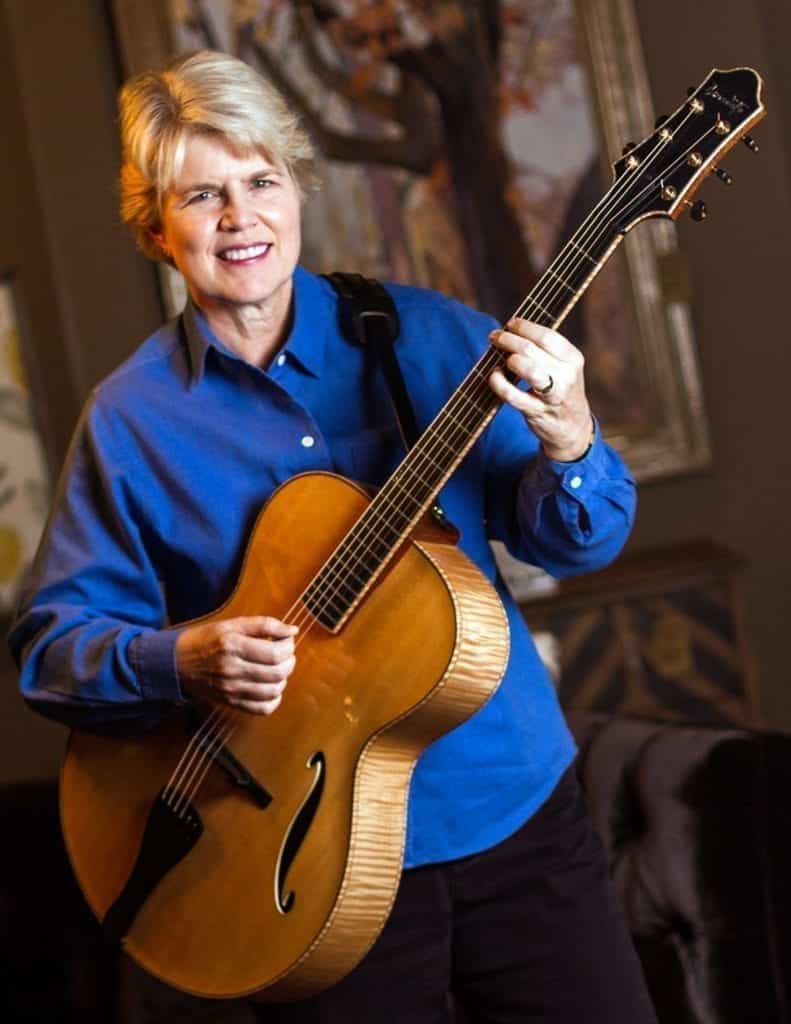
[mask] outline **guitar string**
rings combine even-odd
[[[184,750],[170,778],[163,788],[162,795],[164,802],[171,806],[171,800],[175,798],[177,794],[174,790],[174,785],[175,779],[182,770],[190,766],[184,764],[189,755],[193,744],[200,744],[203,738],[201,734],[209,730],[211,725],[211,716],[207,716],[200,725],[194,734],[190,737],[190,741]]]
[[[201,751],[205,751],[214,742],[213,723],[208,715],[199,728],[193,735],[186,749],[192,749],[192,753],[181,769],[181,773],[184,778],[188,777],[189,773],[200,770],[200,764],[195,759],[200,757]],[[175,811],[180,810],[183,793],[182,788],[179,786],[169,795],[165,802]]]
[[[558,270],[565,269],[563,264],[573,260],[572,247],[577,247],[586,258],[592,259],[587,251],[577,244],[583,241],[586,246],[590,244],[590,239],[584,237],[586,232],[597,229],[596,219],[600,222],[602,218],[609,215],[608,205],[611,207],[618,197],[618,187],[616,186],[604,197],[604,201],[597,205],[583,224],[575,233],[561,252],[560,257],[551,264],[545,277],[557,276],[560,286],[571,290],[571,286],[553,269],[557,266]],[[503,357],[503,353],[499,350],[491,348],[472,370],[468,377],[472,379],[479,378],[470,390],[474,393],[469,396],[459,394],[465,391],[465,386],[468,382],[467,378],[458,388],[456,393],[462,400],[464,414],[472,411],[471,425],[474,426],[476,421],[480,422],[479,418],[482,411],[486,414],[492,410],[481,410],[477,405],[477,399],[492,393],[488,387],[488,378],[491,371]],[[549,316],[551,322],[558,323],[553,314],[542,309],[539,298],[550,303],[554,302],[559,294],[559,288],[556,284],[553,289],[552,282],[547,281],[543,291],[540,287],[537,292],[526,297],[515,312],[513,316],[521,316],[534,304],[544,316]],[[659,141],[653,154],[649,153],[641,164],[634,168],[639,174],[630,176],[628,172],[622,177],[623,191],[627,191],[633,185],[635,177],[639,178],[644,175],[654,157],[659,155],[664,147],[671,141],[672,136],[667,139]],[[186,781],[186,777],[194,761],[195,755],[199,753],[198,745],[202,745],[200,739],[193,738],[189,745],[196,744],[196,749],[185,766],[183,755],[170,781],[171,788],[177,785],[180,790]],[[203,769],[201,773],[201,761],[199,757],[193,777],[193,784],[187,783],[191,792],[196,793],[202,782],[211,764],[216,747],[210,753],[206,753],[203,759]],[[227,712],[215,710],[204,722],[204,732],[208,732],[216,719],[220,718],[225,727],[219,745],[223,743],[228,734],[234,730],[234,720],[228,721]],[[466,433],[468,440],[470,435],[470,426],[460,421],[451,414],[452,400],[441,412],[437,418],[450,419],[453,425],[450,430],[456,434],[461,433],[463,438]],[[317,618],[302,604],[303,620],[294,622],[301,627],[308,623],[307,627],[298,639],[297,644],[309,631]],[[427,481],[418,473],[412,473],[413,477],[417,477],[417,482],[428,489],[425,497],[418,499],[418,509],[433,489],[433,481]],[[343,541],[334,555],[329,558],[326,565],[335,560],[336,564],[335,575],[343,571],[342,566],[337,557],[345,542]],[[656,183],[656,179],[647,185],[639,195],[630,198],[629,205],[634,206],[644,194],[652,189]],[[437,464],[431,457],[436,451],[436,444],[432,452],[431,446],[426,446],[426,450],[418,455],[433,463],[436,468]],[[445,448],[458,447],[458,440],[451,435],[451,439],[439,438]],[[359,553],[353,555],[349,563],[345,566],[346,572],[345,582],[349,576],[349,564],[353,565],[350,572],[354,572],[353,566],[359,563]],[[324,589],[330,589],[335,595],[337,592],[337,581],[334,585],[330,575],[330,579],[324,581]],[[686,118],[682,120],[674,131],[678,132],[695,112],[690,111]],[[709,129],[698,141],[692,143],[687,153],[702,141],[713,129]],[[287,613],[285,619],[293,612],[298,609],[301,602],[298,600]],[[377,528],[375,521],[365,526],[369,533]],[[676,162],[676,167],[685,159],[687,154],[683,154]],[[322,610],[326,610],[333,598],[325,602]],[[358,523],[372,510],[370,505]],[[183,782],[176,782],[180,773],[184,776]],[[391,504],[398,500],[396,495],[390,498]],[[398,471],[391,480],[391,484],[395,483]],[[406,516],[409,522],[409,514],[402,511],[401,516]],[[415,501],[414,496],[408,494],[404,496]],[[351,528],[347,538],[354,532],[355,527]],[[381,516],[383,509],[376,509],[377,513]],[[185,802],[186,805],[194,797],[190,796]],[[374,541],[381,543],[381,536]],[[369,545],[365,553],[371,553]],[[574,294],[578,293],[580,289],[574,289]],[[315,577],[321,577],[321,570]],[[672,168],[664,173],[672,173]],[[387,490],[396,490],[393,486]],[[375,520],[374,516],[368,517]],[[487,366],[487,362],[492,365]]]
[[[224,747],[225,743],[235,731],[237,723],[233,717],[228,716],[221,728],[217,729],[213,736],[213,746],[207,750],[202,765],[198,765],[190,783],[184,790],[184,800],[182,809],[176,812],[182,818],[187,812],[190,805],[194,800],[214,760],[215,754]]]

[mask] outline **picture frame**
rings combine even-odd
[[[670,221],[653,220],[628,233],[622,245],[563,328],[585,351],[589,392],[607,440],[624,456],[637,479],[643,482],[704,469],[712,459],[690,310],[691,299],[683,253],[678,249],[675,227]],[[500,5],[530,38],[530,17],[555,18],[541,44],[552,55],[552,24],[567,34],[571,18],[577,44],[569,80],[585,79],[587,100],[577,98],[577,121],[564,122],[567,137],[593,132],[602,194],[624,143],[644,137],[653,127],[654,115],[632,0],[562,0],[549,5],[543,0],[514,0]],[[291,38],[276,17],[287,18],[288,0],[241,5],[230,0],[111,0],[109,7],[125,75],[163,65],[180,50],[205,46],[234,49],[230,33],[247,10],[268,11],[267,33],[280,53]],[[475,303],[475,296],[464,294],[465,281],[444,271],[433,278],[424,269],[431,261],[414,257],[409,261],[382,258],[382,244],[366,245],[377,216],[371,216],[351,235],[339,230],[336,247],[321,249],[316,240],[329,237],[338,217],[338,196],[354,195],[356,212],[371,203],[370,166],[338,167],[338,161],[324,160],[319,171],[329,184],[324,215],[310,201],[305,214],[306,266],[319,272],[341,268],[404,281],[404,266],[414,272],[409,283],[428,284]],[[405,170],[397,168],[387,196],[397,195],[404,210],[416,193]],[[163,294],[169,313],[175,312],[184,292],[168,267],[163,272]],[[443,234],[452,215],[437,220],[417,234],[441,236],[445,252],[459,245],[460,232]],[[331,112],[335,128],[372,122],[366,112],[353,118],[337,103]],[[301,95],[287,76],[274,81],[292,102]],[[413,206],[407,249],[414,256],[415,216]],[[304,95],[323,103],[320,85],[305,88]],[[552,122],[541,124],[538,144],[552,136]],[[263,70],[278,76],[278,64],[271,60]],[[511,163],[520,163],[520,153],[511,144]],[[547,216],[556,223],[559,198]],[[301,74],[299,60],[289,55],[289,63]],[[257,47],[260,59],[266,61],[265,45]],[[539,226],[532,235],[539,238],[548,231]],[[380,195],[383,172],[375,171]],[[543,258],[547,264],[554,253],[547,247]],[[440,209],[424,202],[420,211]],[[530,117],[542,106],[536,101]]]
[[[17,281],[12,273],[0,273],[0,573],[0,621],[8,627],[17,600],[20,586],[33,559],[47,519],[51,495],[50,467],[35,394],[31,386],[30,357],[25,317]]]

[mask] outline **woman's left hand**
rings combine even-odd
[[[581,352],[564,337],[551,329],[527,320],[515,318],[507,322],[503,329],[492,332],[490,339],[493,344],[508,354],[507,367],[531,388],[527,392],[509,382],[501,370],[495,370],[490,376],[490,386],[496,395],[522,413],[550,459],[561,461],[575,461],[584,455],[593,438],[592,416],[585,392],[584,377],[584,358]]]

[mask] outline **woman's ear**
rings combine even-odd
[[[150,228],[148,231],[149,236],[161,253],[164,259],[170,260],[171,258],[170,250],[166,242],[164,234],[160,228]]]

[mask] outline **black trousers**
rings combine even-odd
[[[256,1006],[255,1014],[262,1024],[444,1024],[453,1020],[481,1024],[657,1024],[638,961],[615,900],[601,845],[593,830],[573,769],[567,771],[544,806],[514,835],[488,851],[456,861],[405,871],[391,917],[371,951],[354,971],[320,996],[298,1003]]]

